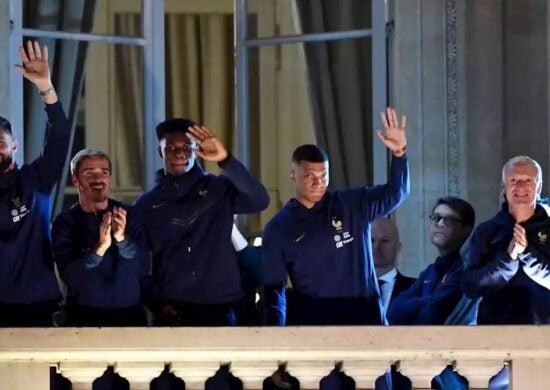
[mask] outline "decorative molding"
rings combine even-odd
[[[447,131],[447,168],[448,172],[447,187],[448,194],[458,196],[459,192],[460,164],[460,142],[459,121],[458,104],[459,106],[458,65],[457,22],[457,0],[446,0],[445,5],[445,34],[446,56],[446,71]]]

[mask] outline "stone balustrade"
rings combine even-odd
[[[108,366],[113,366],[115,371],[130,382],[130,389],[149,389],[149,382],[161,373],[167,364],[175,375],[184,380],[187,389],[202,389],[206,380],[214,375],[221,365],[229,365],[231,373],[242,381],[245,389],[260,389],[265,378],[273,374],[282,363],[286,363],[289,373],[299,380],[302,390],[319,388],[319,382],[338,364],[344,372],[355,380],[358,389],[373,389],[375,380],[392,364],[397,364],[401,372],[410,378],[415,389],[430,389],[431,378],[441,372],[447,364],[452,364],[461,375],[467,378],[472,389],[486,389],[489,378],[496,374],[505,364],[509,363],[511,390],[541,390],[550,388],[550,327],[520,326],[498,327],[314,327],[255,328],[103,328],[0,329],[0,389],[43,390],[50,389],[49,368],[54,365],[62,375],[72,381],[74,389],[91,389],[94,379],[101,376]]]

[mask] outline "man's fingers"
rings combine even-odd
[[[203,126],[195,126],[188,128],[191,130],[192,128],[192,133],[198,138],[202,141],[206,140],[206,139],[214,137],[214,135],[207,127]]]
[[[214,133],[208,128],[205,126],[201,126],[200,128],[203,133],[207,137],[214,137]]]
[[[407,118],[406,115],[402,115],[401,128],[403,129],[407,128],[406,127]]]
[[[206,155],[202,150],[198,149],[196,151],[195,149],[195,154],[199,157],[206,160]]]
[[[391,119],[392,127],[399,127],[399,123],[396,110],[392,108],[390,110],[391,115]]]
[[[19,50],[22,61],[24,63],[29,61],[29,59],[25,50],[22,44],[20,47],[19,45]]]
[[[121,226],[124,226],[126,222],[126,220],[124,218],[120,217],[114,217],[113,221],[112,222],[113,224],[117,224]]]
[[[116,205],[113,209],[113,217],[120,216],[125,218],[127,214],[127,211],[122,207],[118,207]]]
[[[514,230],[516,230],[524,234],[525,234],[525,228],[521,225],[517,223],[514,226]]]
[[[35,40],[33,43],[34,52],[37,59],[41,59],[42,57],[40,46],[38,42],[38,41]]]
[[[384,128],[386,129],[389,128],[388,118],[386,116],[385,112],[381,112],[380,114],[382,123]]]
[[[189,131],[188,132],[184,134],[192,141],[198,144],[200,144],[202,142],[200,138],[199,138],[195,135]]]
[[[198,139],[201,140],[206,137],[205,136],[201,130],[200,127],[196,126],[192,126],[188,128],[188,133],[190,133]]]
[[[27,53],[30,60],[35,60],[35,55],[32,41],[30,40],[28,40],[27,43]]]
[[[48,59],[48,50],[47,46],[44,46],[43,49],[43,54],[42,56],[43,58],[47,63]]]

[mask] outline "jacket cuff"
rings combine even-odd
[[[218,161],[218,166],[223,169],[225,169],[225,168],[229,163],[235,159],[231,153],[232,152],[228,152],[228,156],[223,160],[219,162]]]

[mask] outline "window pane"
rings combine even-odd
[[[23,28],[29,28],[54,31],[81,32],[98,34],[119,35],[138,37],[142,36],[141,6],[141,0],[121,0],[73,1],[56,1],[24,0],[23,7]],[[136,16],[131,26],[124,25],[126,19],[120,16],[130,14]],[[116,32],[122,28],[123,32]]]
[[[371,0],[249,0],[249,13],[257,16],[260,21],[257,33],[249,31],[249,37],[254,38],[260,37],[283,36],[301,34],[333,32],[360,29],[371,29]]]

